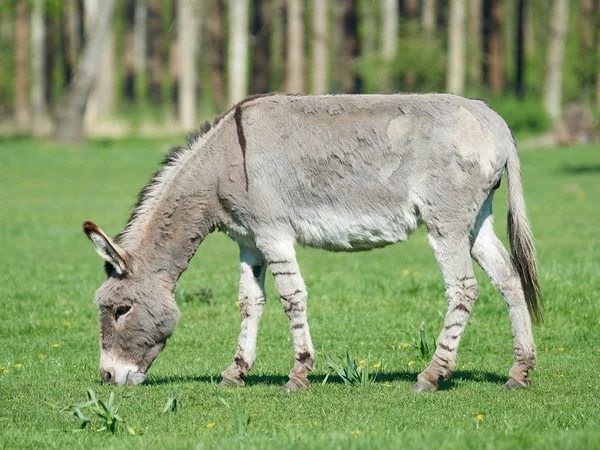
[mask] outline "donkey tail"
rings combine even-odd
[[[542,323],[543,296],[539,282],[535,248],[533,242],[533,238],[526,212],[521,175],[520,162],[516,146],[514,142],[509,152],[506,165],[508,188],[508,211],[507,226],[513,263],[519,275],[530,315],[535,318],[538,324]]]

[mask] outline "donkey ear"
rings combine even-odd
[[[127,261],[127,253],[122,249],[105,234],[97,225],[92,222],[86,221],[83,225],[83,230],[92,242],[97,253],[106,261],[112,265],[117,273],[121,275],[128,272]]]

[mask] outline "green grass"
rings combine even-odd
[[[99,383],[97,315],[92,295],[104,280],[102,264],[80,228],[84,220],[94,220],[112,235],[121,230],[138,190],[143,186],[168,146],[165,142],[133,140],[91,142],[83,148],[68,148],[32,140],[0,140],[0,447],[13,448],[377,448],[600,448],[600,147],[560,148],[522,154],[524,186],[539,255],[542,284],[546,296],[545,325],[534,330],[539,356],[530,391],[507,392],[502,389],[512,362],[511,330],[504,301],[477,267],[481,294],[461,343],[455,375],[437,393],[419,395],[408,391],[425,364],[416,349],[399,346],[423,320],[429,336],[436,336],[442,327],[445,304],[443,283],[422,229],[409,242],[368,253],[338,254],[299,248],[298,255],[309,292],[309,318],[315,348],[340,357],[351,347],[355,355],[369,355],[382,364],[374,387],[351,389],[333,376],[323,385],[328,368],[321,354],[318,358],[311,391],[289,395],[279,390],[294,362],[289,326],[269,276],[267,284],[269,298],[259,334],[257,362],[243,389],[229,390],[218,387],[219,373],[232,362],[240,319],[236,305],[238,280],[237,246],[218,233],[206,239],[178,286],[184,293],[211,292],[211,301],[194,301],[194,295],[183,295],[181,319],[168,345],[152,367],[145,385],[119,389]],[[52,406],[64,407],[86,401],[89,388],[101,399],[128,394],[118,414],[136,430],[136,435],[74,431],[79,425],[77,418]],[[497,234],[505,236],[506,194],[504,181],[495,201]],[[179,395],[176,411],[162,412],[175,391]]]

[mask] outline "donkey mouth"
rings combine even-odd
[[[124,384],[133,386],[138,385],[144,382],[146,378],[146,373],[142,372],[133,371],[129,371],[126,376]]]

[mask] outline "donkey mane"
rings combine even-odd
[[[135,234],[134,230],[142,225],[147,215],[151,213],[153,207],[159,199],[166,185],[173,180],[175,175],[178,171],[207,136],[222,120],[233,108],[226,112],[216,116],[212,122],[205,121],[200,128],[189,133],[185,136],[186,146],[174,146],[165,156],[161,162],[161,166],[152,176],[149,181],[138,194],[130,216],[124,229],[120,233],[115,236],[114,241],[120,245],[127,247],[127,244]],[[105,270],[108,276],[112,276],[114,269],[109,263],[105,263]]]

